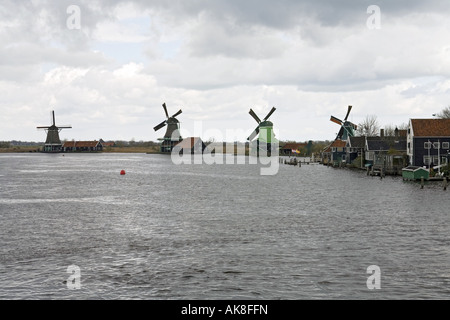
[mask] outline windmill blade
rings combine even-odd
[[[345,119],[344,117],[344,121],[347,121],[349,115],[352,108],[351,104],[350,106],[349,104],[348,109]]]
[[[169,116],[166,105],[164,102],[162,106],[163,106],[167,119],[168,117],[169,119]]]
[[[261,121],[254,111],[251,109],[250,108],[249,114],[257,121],[258,125]]]
[[[72,126],[70,125],[64,125],[60,126],[56,126],[61,129],[65,129],[72,128]]]
[[[270,116],[275,112],[276,108],[274,106],[271,111],[269,113],[264,119],[265,122],[267,119],[269,119]]]
[[[54,127],[56,123],[55,120],[55,115],[54,111],[51,112],[52,118],[52,124]]]
[[[173,115],[172,114],[172,118],[174,118],[183,112],[182,111],[181,108],[178,112]]]
[[[342,120],[339,119],[333,116],[331,116],[330,121],[331,121],[340,125],[344,124],[343,123]]]
[[[166,120],[162,122],[158,125],[154,127],[154,131],[156,131],[160,129],[165,126],[167,121]]]
[[[37,129],[48,129],[51,127],[47,126],[38,126]]]
[[[341,127],[341,128],[336,137],[335,140],[341,139],[344,132],[344,127]]]
[[[357,130],[357,125],[356,125],[353,123],[349,122],[349,124],[354,128],[352,129]]]
[[[259,133],[259,126],[258,126],[247,139],[247,140],[252,141]]]

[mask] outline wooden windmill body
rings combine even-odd
[[[252,109],[250,109],[249,113],[255,120],[259,124],[256,128],[247,139],[250,143],[250,154],[256,156],[264,155],[269,157],[273,154],[277,152],[277,148],[276,148],[278,141],[275,137],[273,130],[273,122],[268,120],[271,115],[275,112],[276,108],[274,106],[262,121],[260,119]],[[258,136],[258,138],[255,137]]]
[[[173,115],[169,117],[168,111],[165,103],[162,104],[167,119],[162,122],[158,125],[154,127],[154,131],[157,131],[167,125],[167,128],[164,137],[157,139],[161,141],[160,150],[161,153],[171,153],[174,146],[183,140],[180,134],[180,123],[176,117],[183,112],[181,109]]]
[[[42,129],[46,131],[47,135],[43,150],[43,152],[52,153],[62,152],[62,143],[59,136],[59,132],[63,129],[67,129],[72,128],[70,125],[58,126],[56,126],[55,121],[55,114],[53,110],[52,113],[52,125],[48,126],[40,126],[36,128],[38,129]]]

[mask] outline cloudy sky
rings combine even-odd
[[[153,127],[165,119],[162,103],[166,102],[170,114],[183,110],[179,118],[184,136],[200,136],[205,140],[244,141],[258,123],[247,113],[251,107],[262,119],[274,105],[278,109],[271,117],[280,140],[333,140],[340,126],[330,121],[330,115],[344,118],[349,104],[354,107],[348,119],[357,124],[369,115],[376,115],[381,125],[402,125],[412,118],[428,118],[450,104],[450,1],[406,1],[266,0],[181,0],[129,1],[109,0],[85,1],[37,0],[25,1],[1,0],[0,8],[0,140],[45,141],[45,133],[37,130],[35,126],[50,125],[50,111],[55,109],[57,125],[70,125],[74,128],[61,131],[61,139],[92,140],[133,140],[155,141],[164,134],[164,129],[154,133]],[[379,13],[370,5],[377,5]]]

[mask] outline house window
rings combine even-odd
[[[332,152],[336,152],[336,148],[334,146],[332,149]]]
[[[430,165],[431,163],[431,157],[429,156],[425,156],[424,155],[423,160],[424,165]]]
[[[440,142],[434,142],[433,144],[433,148],[436,149],[440,149]]]
[[[424,148],[427,149],[431,149],[431,142],[425,142],[424,144]]]
[[[433,156],[433,165],[439,165],[439,157],[437,156]]]
[[[442,144],[442,148],[445,149],[449,149],[450,147],[450,145],[449,147],[450,143],[448,142],[443,142]]]

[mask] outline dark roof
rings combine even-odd
[[[395,141],[392,143],[386,140],[368,140],[367,143],[367,147],[369,151],[388,151],[392,149],[399,151],[406,151],[406,148],[407,144],[405,140]]]
[[[365,148],[365,144],[366,138],[367,137],[361,136],[357,137],[350,137],[350,144],[349,146],[353,148]]]
[[[413,131],[415,137],[450,137],[450,119],[411,119],[411,123]]]

